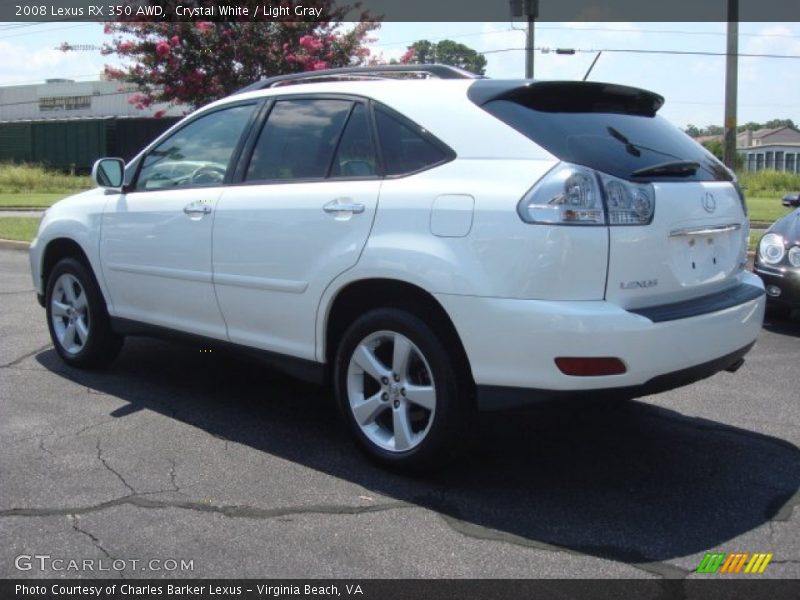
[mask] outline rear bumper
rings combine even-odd
[[[607,301],[561,302],[440,295],[436,296],[452,318],[467,353],[475,382],[485,398],[491,388],[522,388],[522,395],[541,396],[542,390],[554,397],[598,390],[638,390],[637,394],[667,389],[705,377],[728,367],[742,357],[756,340],[762,325],[765,303],[762,281],[750,273],[741,273],[739,283],[754,287],[751,299],[735,305],[685,318],[657,322]],[[617,357],[625,364],[626,372],[618,375],[581,377],[564,375],[557,367],[554,358],[559,357]],[[498,399],[501,394],[491,394],[499,404],[506,404]],[[492,402],[481,402],[483,408],[491,408]]]
[[[560,400],[621,397],[626,398],[635,398],[659,393],[687,385],[711,376],[723,370],[735,370],[743,361],[743,357],[750,351],[754,342],[736,351],[699,365],[655,377],[642,385],[583,391],[561,391],[481,385],[477,385],[477,404],[479,409],[485,411],[512,408],[543,402]]]

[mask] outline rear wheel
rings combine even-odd
[[[113,333],[103,297],[94,278],[85,265],[73,258],[65,258],[57,263],[49,276],[46,295],[46,307],[49,330],[55,349],[65,362],[75,367],[86,368],[105,366],[116,358],[122,346],[123,338]]]
[[[434,468],[458,455],[466,446],[465,441],[471,414],[471,386],[456,358],[448,351],[439,335],[419,317],[400,309],[386,308],[371,311],[355,321],[347,330],[340,343],[335,362],[334,382],[339,406],[358,445],[366,454],[384,465],[405,470],[425,470]]]

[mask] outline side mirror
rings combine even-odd
[[[91,177],[98,186],[105,188],[119,188],[123,186],[124,170],[124,161],[119,158],[104,158],[96,161],[93,166]]]
[[[795,194],[788,194],[783,197],[782,204],[788,207],[800,207],[800,192]]]

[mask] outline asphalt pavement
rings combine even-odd
[[[800,481],[800,321],[767,324],[744,366],[736,374],[722,373],[686,388],[622,404],[562,403],[519,412],[486,415],[479,421],[472,450],[446,471],[411,479],[373,467],[355,450],[339,422],[328,390],[297,382],[242,356],[161,341],[130,337],[119,359],[107,371],[85,372],[65,367],[50,346],[43,309],[35,301],[25,252],[0,249],[0,533],[0,577],[355,577],[664,578],[711,577],[694,573],[706,552],[767,552],[775,554],[762,577],[800,577],[800,517],[797,510]],[[65,572],[52,563],[27,565],[17,557],[34,555],[93,562],[126,561],[123,570]],[[173,570],[171,560],[187,565]]]

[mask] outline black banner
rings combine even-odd
[[[211,600],[265,600],[269,599],[318,600],[349,599],[362,600],[519,600],[546,598],[558,598],[603,600],[695,598],[706,600],[795,600],[800,589],[796,580],[702,578],[681,580],[664,579],[654,580],[355,580],[120,580],[0,580],[0,596],[3,600],[28,598],[32,600],[55,598],[62,600],[83,600],[91,598],[103,600],[171,600],[186,599]]]
[[[724,0],[703,1],[691,0],[672,0],[665,2],[638,0],[435,0],[359,0],[341,0],[335,3],[328,0],[41,0],[11,0],[0,3],[0,21],[19,22],[84,21],[112,21],[117,20],[162,21],[245,20],[254,21],[285,20],[330,21],[330,12],[349,5],[351,9],[345,20],[357,20],[363,10],[384,21],[429,22],[482,21],[524,21],[530,13],[539,21],[642,22],[720,22],[728,20],[728,2]],[[800,9],[796,0],[738,0],[739,20],[743,22],[800,21]]]

